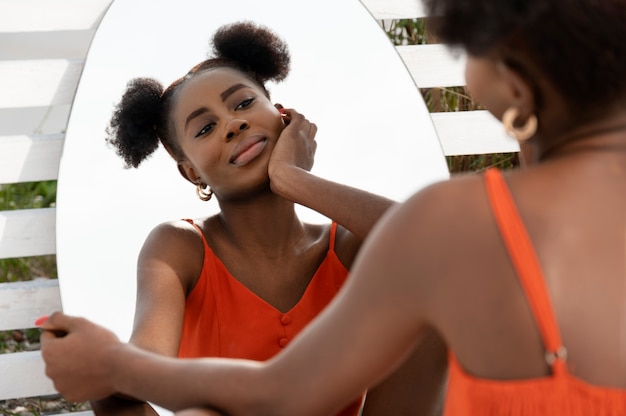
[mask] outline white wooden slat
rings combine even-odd
[[[92,39],[96,30],[90,29],[88,30],[70,30],[26,32],[12,32],[4,33],[0,32],[0,60],[50,59],[83,59],[86,55]]]
[[[449,48],[444,45],[436,44],[429,44],[425,45],[414,45],[398,46],[397,50],[419,88],[462,86],[465,85],[465,78],[464,71],[466,59],[466,55],[462,53],[453,53]]]
[[[0,400],[28,397],[43,396],[57,394],[50,379],[45,376],[45,366],[40,351],[32,351],[4,354],[0,354],[0,396]]]
[[[19,32],[92,29],[96,27],[102,15],[112,1],[109,0],[0,0],[0,32]]]
[[[3,283],[0,283],[0,311],[3,311],[0,317],[0,331],[15,329],[32,328],[36,319],[40,317],[61,309],[61,303],[58,280],[54,279],[36,279],[31,281]]]
[[[370,11],[375,18],[380,20],[389,19],[421,18],[426,16],[421,0],[361,0],[362,4]]]
[[[51,416],[69,416],[67,415],[76,416],[94,416],[94,413],[91,411],[84,411],[80,412],[66,413],[50,415]]]
[[[18,60],[0,61],[0,103],[0,109],[7,108],[32,107],[71,104],[73,99],[84,62],[84,60],[50,59],[48,60]]]
[[[71,108],[71,104],[63,104],[65,105],[16,108],[8,108],[4,109],[0,108],[0,136],[25,135],[44,135],[64,133],[66,129]]]
[[[18,60],[0,61],[0,124],[0,136],[46,134],[62,133],[66,128],[72,101],[77,88],[84,61],[80,60],[54,59],[44,59],[42,60]]]
[[[497,153],[519,152],[519,143],[506,135],[500,122],[487,111],[473,111],[442,113],[430,113],[441,141],[445,156]]]
[[[55,208],[41,208],[37,209],[29,209],[9,211],[0,211],[0,258],[11,258],[55,254],[56,250],[55,231],[56,233],[56,212]]]
[[[49,180],[57,180],[59,165],[65,135],[59,134],[54,135],[34,136],[0,136],[0,184]]]

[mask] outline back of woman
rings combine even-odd
[[[616,400],[610,414],[626,413],[626,105],[626,47],[621,40],[626,37],[626,1],[620,0],[570,2],[563,0],[522,2],[433,0],[428,2],[434,13],[444,17],[434,22],[442,40],[462,46],[468,51],[467,83],[472,95],[497,117],[536,157],[524,169],[502,175],[492,173],[449,182],[438,190],[452,206],[462,204],[465,215],[451,227],[441,228],[455,260],[442,269],[434,322],[452,349],[447,411],[452,414],[474,408],[477,414],[559,412],[599,414],[599,402]],[[533,395],[541,405],[533,408]],[[572,401],[575,396],[584,396],[581,402]],[[555,382],[561,377],[570,381]]]

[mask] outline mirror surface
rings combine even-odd
[[[68,313],[87,317],[111,329],[124,341],[130,337],[135,306],[137,257],[144,240],[152,228],[163,221],[204,216],[218,211],[217,201],[200,202],[195,194],[195,188],[179,175],[175,164],[162,147],[138,169],[124,169],[122,160],[105,143],[105,130],[114,107],[130,79],[139,76],[155,77],[167,86],[207,56],[211,36],[219,26],[241,20],[251,20],[270,27],[288,42],[292,57],[292,71],[283,83],[269,86],[273,101],[298,110],[318,126],[316,159],[312,172],[323,177],[378,193],[400,201],[425,185],[448,177],[447,166],[429,114],[415,85],[399,56],[378,24],[358,0],[318,0],[294,3],[265,0],[231,0],[219,3],[199,0],[116,0],[111,6],[97,31],[89,52],[70,116],[58,181],[57,256],[63,309]],[[299,206],[300,216],[306,221],[327,222],[324,218]]]

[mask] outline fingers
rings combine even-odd
[[[60,331],[69,332],[76,323],[76,320],[79,318],[72,317],[61,312],[56,312],[48,317],[41,317],[34,323],[38,326],[43,330],[48,331]]]
[[[299,129],[303,133],[306,138],[310,139],[314,139],[317,133],[317,125],[309,121],[305,116],[293,109],[282,109],[290,120],[290,125],[292,129]]]

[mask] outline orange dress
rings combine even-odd
[[[203,268],[198,281],[186,300],[182,336],[178,354],[180,358],[214,357],[241,358],[264,361],[278,353],[331,301],[345,281],[349,272],[334,252],[335,237],[337,224],[332,222],[328,252],[298,303],[288,312],[282,313],[252,292],[229,273],[225,266],[209,247],[205,238],[199,227],[190,220],[186,220],[196,227],[202,237],[204,248],[204,259]],[[363,399],[358,399],[341,412],[342,416],[357,416]]]
[[[588,415],[609,416],[626,415],[626,390],[595,386],[575,377],[568,372],[566,361],[566,350],[563,346],[539,263],[528,235],[501,173],[495,169],[489,169],[485,176],[489,200],[497,223],[532,310],[546,350],[546,359],[552,370],[552,375],[529,379],[504,381],[477,378],[467,373],[450,353],[448,389],[445,410],[446,416],[487,415],[565,415],[569,416]]]

